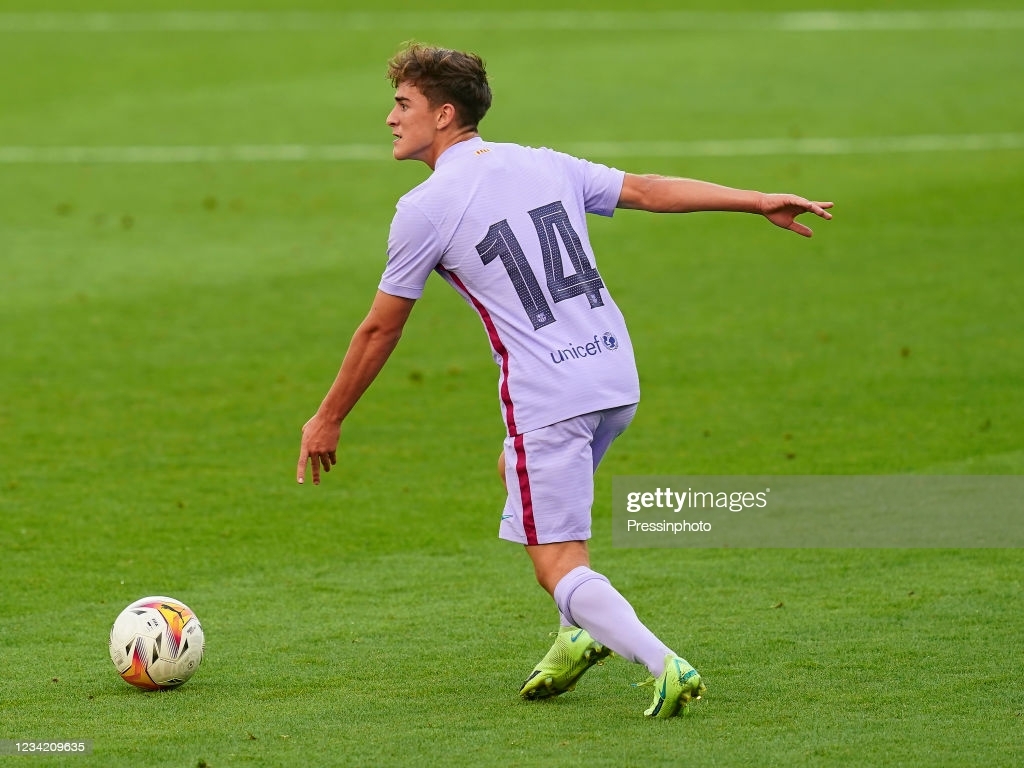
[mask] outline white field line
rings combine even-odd
[[[705,140],[681,142],[592,142],[575,144],[572,148],[575,153],[583,155],[650,157],[731,157],[783,155],[837,155],[981,151],[1024,149],[1024,133],[999,133],[995,134],[919,135],[884,137],[834,138]]]
[[[716,140],[669,142],[575,142],[557,148],[585,157],[661,157],[666,158],[801,155],[835,156],[839,155],[992,151],[1024,149],[1024,133],[1000,133],[996,134],[928,135],[893,137]],[[392,158],[388,144],[312,145],[133,146],[0,146],[0,165],[31,164],[159,164],[316,162],[383,161]]]
[[[391,157],[388,145],[383,142],[379,145],[367,144],[333,145],[242,145],[198,146],[194,145],[162,146],[0,146],[0,164],[73,164],[96,163],[129,164],[176,164],[232,162],[253,163],[292,162],[336,162],[366,160],[385,160]]]
[[[354,31],[385,31],[398,33],[424,29],[454,31],[476,30],[511,31],[563,30],[568,31],[728,31],[732,30],[825,32],[834,31],[995,30],[1024,30],[1024,11],[945,10],[943,11],[759,12],[557,12],[341,12],[77,12],[52,12],[0,13],[0,32],[101,32]]]

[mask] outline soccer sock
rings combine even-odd
[[[655,678],[663,673],[665,656],[673,652],[640,621],[631,605],[610,583],[606,577],[584,566],[580,566],[567,573],[555,587],[554,597],[563,621],[568,617],[569,623],[588,631],[594,639],[610,648],[621,657],[645,665]]]

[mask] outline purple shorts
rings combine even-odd
[[[579,416],[506,439],[504,443],[505,478],[508,495],[502,515],[499,538],[528,545],[587,540],[591,537],[591,511],[594,495],[594,472],[612,442],[629,427],[638,405],[632,404]]]

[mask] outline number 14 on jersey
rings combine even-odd
[[[604,305],[600,292],[604,285],[599,273],[590,262],[561,202],[556,201],[529,211],[539,240],[548,291],[554,303],[582,295],[586,296],[592,308]],[[552,323],[556,320],[540,284],[507,220],[504,219],[491,225],[486,235],[476,248],[484,264],[500,259],[535,330]],[[559,241],[565,246],[569,261],[575,270],[573,274],[565,275]]]

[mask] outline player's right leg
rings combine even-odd
[[[504,463],[506,488],[512,489],[503,516],[501,537],[524,543],[533,562],[538,582],[552,595],[560,612],[560,628],[553,646],[533,671],[521,690],[523,698],[543,698],[572,690],[580,676],[614,650],[619,656],[645,665],[659,685],[657,691],[665,698],[649,707],[649,716],[674,716],[691,698],[698,698],[704,689],[698,673],[657,638],[639,619],[632,607],[603,575],[590,569],[586,541],[590,533],[590,509],[593,497],[593,472],[611,441],[624,430],[633,414],[629,408],[587,415],[507,441]],[[670,673],[680,668],[683,672],[670,679]]]
[[[652,679],[640,685],[655,684],[655,698],[645,715],[662,718],[678,715],[692,699],[700,699],[706,689],[699,673],[685,660],[669,648],[639,619],[630,603],[613,587],[605,576],[592,570],[588,565],[578,565],[558,579],[552,591],[563,621],[570,625],[586,629],[595,642],[628,660],[645,665]],[[531,547],[527,549],[534,557],[541,547]],[[553,580],[549,573],[542,583]]]
[[[682,713],[690,702],[701,698],[706,688],[698,673],[685,659],[669,653],[664,660],[664,672],[657,678],[653,677],[637,686],[654,685],[654,698],[650,707],[643,713],[647,716],[658,718],[669,718]]]

